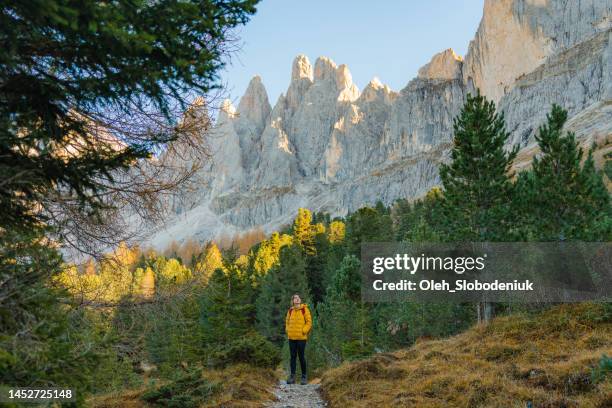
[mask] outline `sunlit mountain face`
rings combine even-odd
[[[438,165],[445,160],[453,139],[452,123],[468,93],[480,92],[496,103],[505,116],[510,145],[519,144],[522,149],[514,166],[523,169],[535,152],[535,132],[554,102],[569,112],[567,129],[573,131],[584,146],[603,145],[612,128],[610,100],[612,96],[611,24],[606,2],[527,2],[515,0],[485,1],[482,20],[465,56],[461,57],[449,49],[436,54],[403,89],[395,92],[375,77],[362,91],[357,88],[346,65],[339,65],[327,57],[317,58],[313,65],[303,54],[293,60],[287,91],[271,106],[264,86],[265,78],[254,76],[236,108],[228,101],[223,103],[214,129],[209,136],[211,159],[198,175],[202,180],[198,191],[190,191],[173,208],[174,216],[148,239],[156,247],[191,238],[203,241],[225,234],[233,234],[261,227],[266,233],[287,223],[301,206],[339,215],[379,200],[388,205],[398,198],[414,199],[422,196],[439,182]]]

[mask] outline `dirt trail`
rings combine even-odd
[[[298,385],[300,384],[287,385],[285,381],[282,381],[274,390],[277,400],[268,405],[269,408],[322,408],[326,407],[326,403],[322,399],[319,393],[320,384],[316,384]]]

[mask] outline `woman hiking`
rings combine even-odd
[[[302,304],[299,294],[293,294],[291,302],[291,306],[287,313],[285,328],[289,342],[290,356],[290,375],[286,384],[294,384],[296,373],[296,356],[299,356],[301,372],[301,385],[307,384],[307,371],[305,355],[305,349],[307,338],[312,326],[312,320],[310,311],[306,304]]]

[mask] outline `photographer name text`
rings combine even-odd
[[[373,282],[373,289],[377,291],[443,291],[453,293],[460,291],[533,291],[533,283],[529,280],[521,281],[515,280],[511,282],[496,280],[492,282],[487,282],[460,280],[449,282],[445,280],[437,280],[424,279],[417,281],[403,279],[395,282],[388,282],[378,279]]]

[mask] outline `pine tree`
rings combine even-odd
[[[89,220],[110,204],[104,194],[121,186],[113,184],[116,170],[124,169],[162,149],[177,138],[176,132],[164,130],[175,128],[174,106],[186,107],[185,95],[204,94],[218,86],[218,72],[223,66],[231,29],[246,22],[255,11],[256,0],[229,1],[209,0],[182,2],[155,2],[140,0],[104,2],[85,0],[76,3],[54,0],[35,3],[17,1],[4,1],[0,21],[0,37],[8,41],[3,48],[0,95],[0,172],[3,176],[0,203],[3,215],[0,226],[7,228],[49,220],[47,212],[37,210],[56,195],[73,203],[72,209]],[[108,135],[97,137],[100,131],[93,131],[92,120],[106,121],[122,143],[114,143]],[[156,118],[147,124],[131,122],[138,111],[142,120],[150,115]],[[81,154],[61,154],[64,147],[73,148]]]
[[[508,234],[507,230],[510,223],[510,202],[513,190],[511,167],[518,150],[518,145],[508,152],[504,148],[510,134],[506,131],[503,114],[496,113],[495,104],[479,94],[475,96],[468,95],[460,114],[454,119],[454,144],[451,154],[451,163],[440,165],[440,176],[444,189],[439,220],[443,238],[450,241],[477,242],[503,240]],[[485,302],[478,305],[478,316],[480,321],[489,321],[493,314],[493,305]]]
[[[127,337],[128,332],[137,339],[144,339],[144,348],[147,354],[143,358],[159,366],[162,371],[168,369],[175,369],[181,364],[201,359],[203,331],[199,319],[201,311],[196,297],[188,295],[168,299],[167,301],[148,304],[140,308],[130,307],[129,301],[126,305],[129,312],[123,317],[129,319],[118,327],[120,338]],[[134,352],[140,352],[138,341],[134,346]]]
[[[517,183],[516,203],[518,207],[516,211],[522,222],[518,229],[518,233],[522,239],[553,240],[579,239],[586,240],[608,240],[610,236],[610,206],[609,195],[604,184],[602,174],[596,170],[591,150],[582,164],[584,154],[572,132],[563,133],[563,127],[567,119],[567,112],[557,105],[553,105],[551,112],[547,116],[547,122],[540,127],[536,137],[541,153],[534,157],[531,170],[521,174]]]
[[[578,223],[578,228],[576,228],[576,238],[587,241],[608,241],[612,240],[612,207],[610,201],[610,197],[604,181],[602,172],[596,169],[593,154],[593,149],[591,149],[588,154],[581,171],[581,177],[583,181],[581,199],[579,205],[582,209],[582,218]]]
[[[283,333],[284,327],[284,314],[289,306],[289,301],[286,301],[287,291],[281,280],[281,265],[276,265],[270,269],[264,278],[261,287],[261,291],[256,301],[256,326],[259,332],[272,342],[280,346],[284,339]]]
[[[19,233],[15,231],[4,231],[0,230],[0,304],[0,388],[35,386],[71,387],[81,389],[77,404],[84,405],[85,393],[92,388],[91,379],[96,370],[100,355],[89,336],[88,327],[78,327],[73,323],[82,321],[82,311],[73,309],[64,303],[66,299],[71,299],[65,290],[51,284],[58,276],[64,267],[61,255],[58,250],[49,246],[42,230]]]
[[[396,236],[398,241],[421,242],[440,242],[440,219],[441,203],[443,195],[440,187],[433,187],[426,195],[423,199],[415,201],[411,203],[404,200],[399,200],[394,209],[394,217],[396,218],[397,228]]]
[[[236,339],[247,333],[252,323],[251,318],[253,311],[250,282],[244,278],[237,267],[226,264],[225,270],[219,269],[214,271],[204,292],[201,299],[202,309],[201,319],[205,342],[212,347],[215,345],[227,343]]]
[[[489,241],[503,239],[509,215],[509,203],[512,191],[512,174],[510,170],[513,161],[518,151],[518,146],[507,152],[504,148],[509,136],[506,130],[503,114],[496,113],[495,104],[479,94],[475,96],[469,95],[459,115],[454,121],[454,144],[451,154],[451,163],[440,165],[440,176],[444,188],[443,197],[443,229],[447,238],[452,241]]]
[[[361,299],[361,276],[360,272],[361,264],[358,258],[353,255],[347,255],[342,261],[338,269],[333,276],[332,282],[328,288],[325,300],[317,309],[319,318],[320,337],[327,348],[331,364],[336,364],[344,360],[362,357],[372,352],[373,341],[372,334],[372,322],[371,309]]]
[[[324,231],[323,232],[316,234],[314,238],[314,246],[315,250],[313,255],[306,257],[306,274],[308,283],[311,293],[313,306],[317,304],[323,299],[329,276],[325,275],[327,259],[330,248],[330,243]]]
[[[306,265],[301,248],[295,244],[283,248],[280,253],[280,262],[270,269],[264,278],[261,287],[261,292],[256,302],[257,329],[271,341],[280,345],[285,340],[285,333],[284,329],[286,312],[289,309],[292,295],[296,293],[301,296],[303,303],[309,303],[310,293],[306,272]]]
[[[342,261],[338,269],[333,276],[331,284],[327,289],[327,296],[330,298],[351,300],[349,301],[356,302],[361,301],[361,263],[358,258],[353,255],[346,255]]]
[[[393,238],[393,229],[391,217],[384,209],[382,214],[375,209],[368,207],[364,207],[349,216],[346,223],[346,231],[345,240],[349,253],[360,256],[362,242],[380,242],[391,241]]]

